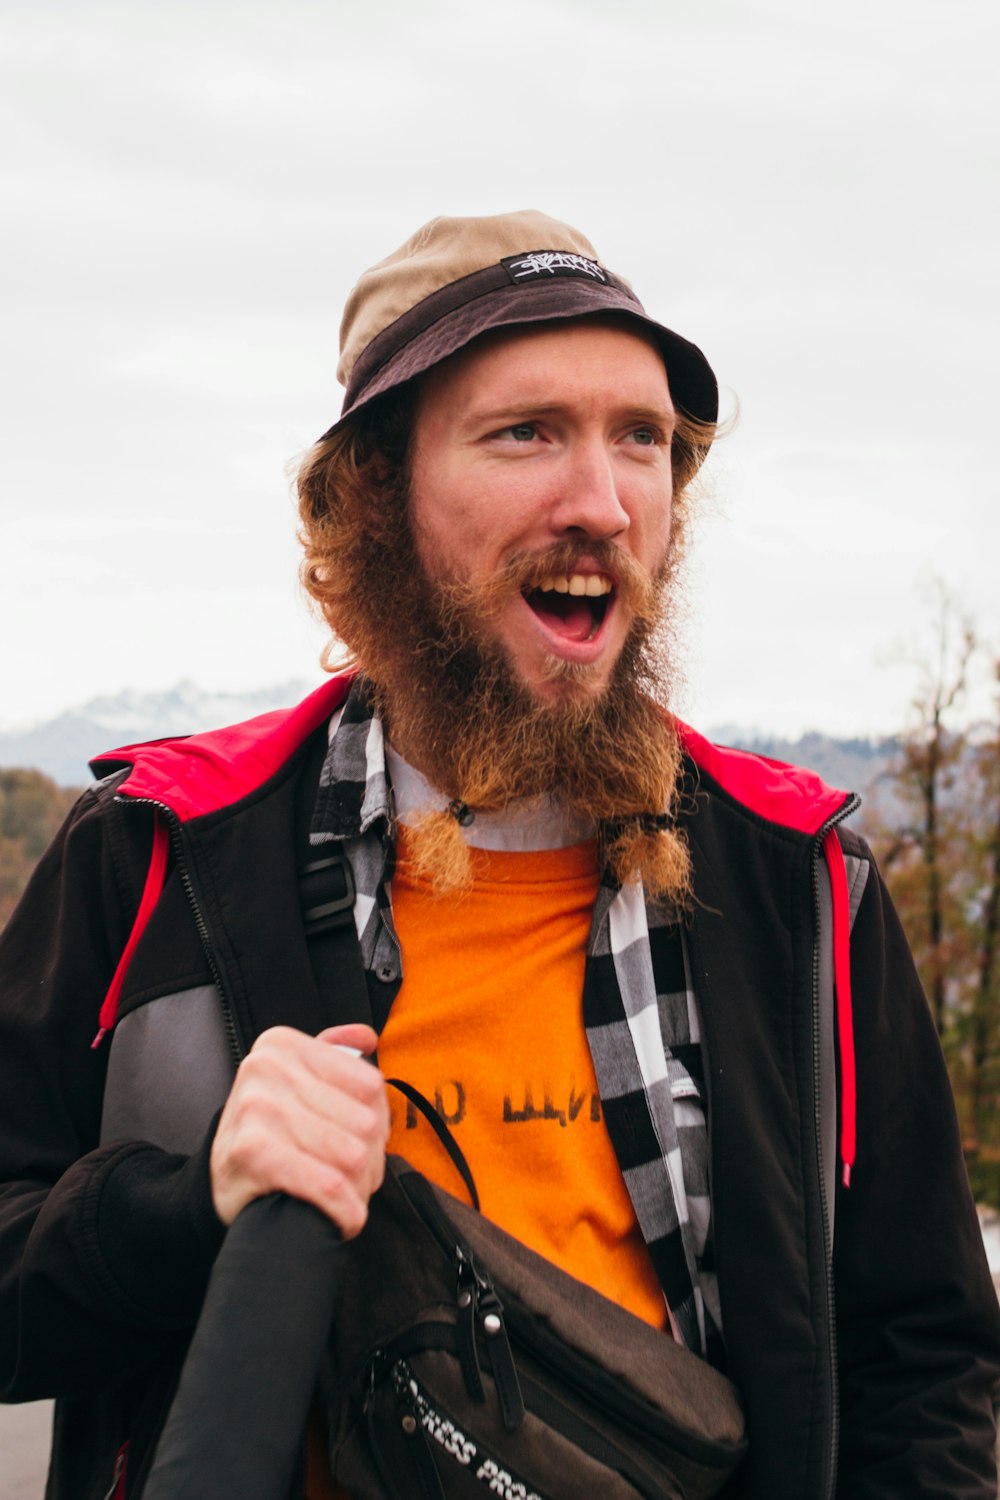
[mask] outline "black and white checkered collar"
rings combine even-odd
[[[360,674],[354,681],[342,709],[331,719],[329,748],[321,772],[311,831],[313,843],[359,838],[381,823],[385,832],[390,829],[392,817],[391,793],[386,770],[383,727],[374,707],[371,684]]]

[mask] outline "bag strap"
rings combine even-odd
[[[300,775],[295,810],[299,900],[310,963],[324,1010],[332,1012],[330,1025],[358,1021],[372,1026],[372,1015],[363,960],[354,920],[355,884],[352,866],[343,850],[331,851],[331,845],[320,849],[310,843],[309,836],[320,774],[327,750],[326,728],[316,733]]]
[[[354,923],[355,887],[352,868],[345,854],[341,853],[314,858],[298,869],[298,889],[309,958],[318,990],[325,1007],[334,1007],[333,1025],[356,1020],[372,1025],[371,1010],[360,946]]]
[[[390,1078],[386,1081],[412,1102],[428,1122],[443,1145],[466,1187],[475,1209],[481,1212],[478,1192],[472,1172],[465,1156],[444,1119],[432,1103],[415,1087],[398,1078]]]

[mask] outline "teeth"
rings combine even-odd
[[[550,591],[580,597],[585,596],[595,598],[611,593],[613,585],[610,580],[602,576],[591,574],[574,574],[569,576],[561,575],[553,575],[541,581],[537,587],[542,592]]]

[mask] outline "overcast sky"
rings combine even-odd
[[[342,303],[358,273],[434,215],[537,207],[584,230],[607,265],[630,278],[650,311],[704,347],[741,419],[709,465],[713,497],[698,531],[690,587],[686,686],[678,708],[697,724],[868,733],[898,728],[915,679],[911,656],[929,628],[925,579],[939,574],[992,642],[1000,642],[997,416],[999,388],[997,7],[980,0],[842,0],[836,7],[789,0],[547,0],[501,6],[451,0],[284,1],[6,0],[0,7],[3,373],[0,460],[0,726],[28,723],[99,693],[168,687],[182,677],[236,690],[317,675],[322,635],[300,598],[288,465],[338,414],[337,333]]]

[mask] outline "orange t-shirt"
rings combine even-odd
[[[436,897],[412,869],[405,829],[401,829],[392,888],[393,915],[403,957],[404,979],[380,1039],[379,1060],[384,1075],[404,1078],[437,1105],[471,1165],[484,1214],[556,1264],[659,1328],[667,1326],[665,1303],[606,1129],[582,1017],[582,995],[587,942],[599,880],[595,842],[553,850],[519,854],[473,849],[474,887],[455,897]],[[393,1123],[390,1147],[439,1184],[464,1197],[461,1181],[434,1134],[413,1106],[390,1090]]]
[[[406,828],[400,828],[392,890],[393,915],[403,957],[404,979],[380,1038],[379,1061],[383,1074],[413,1083],[444,1116],[471,1167],[485,1214],[552,1262],[658,1328],[669,1327],[665,1302],[603,1120],[600,1098],[582,1018],[582,995],[587,943],[599,879],[595,842],[553,850],[517,854],[472,848],[473,889],[453,897],[435,895],[411,866]],[[441,1186],[464,1198],[465,1189],[443,1147],[416,1108],[391,1089],[392,1129],[389,1146]],[[321,1500],[338,1492],[322,1488],[312,1462],[308,1495]]]

